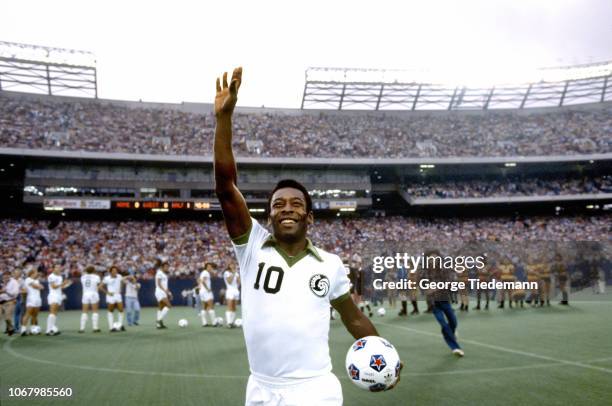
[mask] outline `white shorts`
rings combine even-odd
[[[99,296],[98,292],[84,292],[82,298],[82,304],[95,304],[99,303]]]
[[[212,292],[203,290],[200,290],[200,292],[199,296],[201,301],[204,302],[212,301],[214,299],[213,294]]]
[[[240,298],[240,294],[239,290],[233,289],[228,289],[227,291],[226,289],[225,298],[227,300],[237,300]]]
[[[41,307],[42,302],[40,297],[33,298],[31,297],[27,297],[26,302],[26,307],[32,307],[37,308]]]
[[[338,379],[333,373],[329,373],[322,376],[308,379],[306,379],[302,382],[277,384],[265,383],[251,375],[248,380],[245,405],[248,406],[311,406],[315,405],[320,406],[342,406],[343,402],[342,389]]]
[[[106,298],[106,303],[109,304],[113,304],[122,303],[122,298],[121,294],[117,293],[116,293],[109,295],[107,293]]]
[[[48,304],[50,305],[54,304],[61,305],[62,301],[62,296],[60,295],[53,294],[49,294],[47,297]]]
[[[166,292],[160,290],[156,290],[155,293],[155,295],[157,302],[161,302],[163,300],[168,300],[168,296],[167,296]]]

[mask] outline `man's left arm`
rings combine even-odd
[[[332,305],[340,315],[343,323],[348,331],[352,334],[355,339],[357,339],[368,336],[377,336],[379,335],[376,329],[371,322],[355,304],[350,296],[338,301],[332,301]]]

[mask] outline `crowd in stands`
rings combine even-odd
[[[546,179],[542,178],[532,179],[499,179],[435,182],[408,185],[406,189],[410,196],[416,198],[475,198],[521,196],[553,196],[579,194],[589,194],[612,193],[612,177],[608,176],[588,177],[580,179]]]
[[[142,221],[122,222],[63,222],[52,224],[47,221],[19,220],[0,220],[0,270],[35,267],[46,273],[56,264],[62,265],[67,275],[78,276],[87,265],[94,265],[103,270],[116,263],[124,271],[142,273],[145,279],[154,277],[154,263],[157,258],[168,260],[171,267],[171,275],[178,278],[190,278],[206,262],[213,262],[223,271],[229,263],[235,261],[232,247],[224,225],[219,221],[198,222],[192,221],[158,223]],[[363,253],[374,244],[393,244],[433,240],[443,248],[459,241],[475,241],[503,243],[546,241],[568,242],[577,241],[611,241],[612,216],[580,216],[576,217],[532,217],[521,219],[487,218],[475,219],[432,219],[401,217],[318,219],[308,232],[315,245],[347,259],[358,253]]]
[[[517,156],[605,153],[612,151],[612,108],[608,107],[590,110],[562,110],[524,114],[510,112],[419,114],[406,113],[402,115],[335,113],[331,114],[236,113],[234,121],[234,148],[237,155],[269,157],[364,157],[387,158],[414,157]],[[126,153],[207,155],[211,154],[215,121],[212,115],[188,113],[169,108],[134,108],[98,101],[55,101],[17,98],[0,94],[0,144],[5,147],[100,152],[122,152]]]

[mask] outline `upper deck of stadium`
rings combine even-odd
[[[612,146],[612,101],[573,106],[524,109],[449,111],[343,111],[255,108],[237,108],[234,122],[234,147],[237,155],[244,157],[311,158],[373,158],[377,159],[558,156],[611,153]],[[184,103],[176,104],[137,102],[28,94],[3,91],[0,95],[0,143],[3,148],[32,150],[81,151],[92,153],[112,153],[210,157],[215,123],[211,104]]]

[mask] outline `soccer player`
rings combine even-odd
[[[502,282],[511,282],[515,281],[515,269],[510,259],[506,257],[500,262],[503,262],[497,266],[500,272],[500,277]],[[505,300],[506,296],[508,299],[509,307],[512,308],[512,289],[501,289],[498,308],[504,308]]]
[[[100,333],[99,324],[99,316],[98,312],[99,308],[99,295],[98,291],[100,287],[101,280],[100,276],[96,273],[95,267],[91,266],[87,266],[84,271],[84,273],[81,277],[82,293],[82,310],[79,333],[84,333],[88,318],[88,312],[92,312],[92,321],[93,333]]]
[[[202,307],[200,313],[201,321],[203,327],[214,326],[218,326],[218,325],[214,308],[214,299],[211,282],[211,273],[214,269],[214,265],[208,261],[199,275],[198,281],[199,295]],[[207,315],[210,320],[210,325],[207,320]]]
[[[121,292],[122,283],[124,283],[122,275],[119,272],[119,268],[114,265],[109,268],[109,274],[105,276],[101,285],[100,288],[106,295],[106,299],[108,310],[107,314],[108,324],[110,332],[125,331],[125,327],[123,325],[123,314],[124,310]],[[118,309],[118,319],[119,329],[114,327],[114,310]]]
[[[19,294],[19,283],[13,276],[10,271],[6,271],[2,274],[2,278],[0,282],[0,320],[4,319],[6,326],[6,334],[12,336],[14,332],[13,321],[13,314],[15,310],[16,301]]]
[[[484,282],[486,283],[490,281],[490,266],[487,265],[488,261],[489,260],[485,259],[485,266],[477,270],[477,278],[480,282]],[[481,289],[477,289],[477,305],[474,310],[481,310],[481,297],[484,293],[485,299],[485,310],[489,310],[489,289],[485,288]]]
[[[563,262],[562,255],[557,253],[554,258],[554,261],[551,268],[555,275],[558,282],[559,289],[562,295],[562,299],[559,304],[564,305],[569,305],[568,287],[568,283],[569,275],[566,266]]]
[[[227,304],[226,314],[226,325],[229,329],[235,327],[234,322],[236,318],[236,304],[240,297],[239,285],[240,277],[237,271],[234,263],[229,263],[229,270],[226,270],[223,275],[223,279],[225,283],[226,289],[225,296]]]
[[[39,272],[35,269],[31,269],[25,282],[26,294],[26,312],[22,320],[20,333],[22,337],[27,335],[28,320],[30,324],[30,334],[35,334],[32,332],[38,329],[38,315],[42,303],[41,296],[41,292],[44,288],[39,281]],[[37,334],[41,334],[39,329]]]
[[[549,265],[543,262],[540,266],[540,276],[541,280],[540,287],[540,306],[543,307],[545,302],[547,306],[550,306],[550,302],[551,280],[552,282],[551,275],[551,270]]]
[[[168,288],[169,263],[165,260],[158,269],[155,276],[155,296],[158,303],[158,308],[156,320],[156,327],[159,329],[164,329],[168,328],[164,325],[163,321],[169,311],[171,306],[170,302],[172,299],[172,295]]]
[[[541,265],[535,262],[535,256],[531,256],[529,262],[526,267],[527,273],[527,281],[531,283],[536,283],[537,287],[534,289],[530,289],[530,296],[526,302],[532,306],[537,306],[540,299],[540,282],[541,278],[540,273]]]
[[[244,332],[251,373],[247,384],[246,405],[276,404],[342,405],[342,391],[338,379],[332,374],[328,343],[330,320],[329,304],[333,304],[349,332],[356,338],[379,334],[350,298],[349,281],[340,257],[316,248],[306,237],[308,226],[313,223],[312,201],[303,185],[293,180],[280,181],[273,190],[267,207],[269,211],[268,222],[273,231],[272,235],[251,216],[245,200],[237,186],[237,171],[232,148],[232,116],[241,82],[242,68],[236,68],[228,87],[226,72],[221,83],[217,78],[215,105],[216,125],[214,144],[215,189],[221,204],[226,226],[233,243],[238,261],[242,283],[242,309]]]
[[[56,325],[57,315],[63,300],[62,291],[64,289],[73,283],[69,280],[63,280],[61,273],[61,266],[57,265],[53,268],[53,272],[48,277],[48,285],[49,291],[47,299],[49,306],[49,313],[47,321],[46,334],[48,336],[53,336],[61,334]]]

